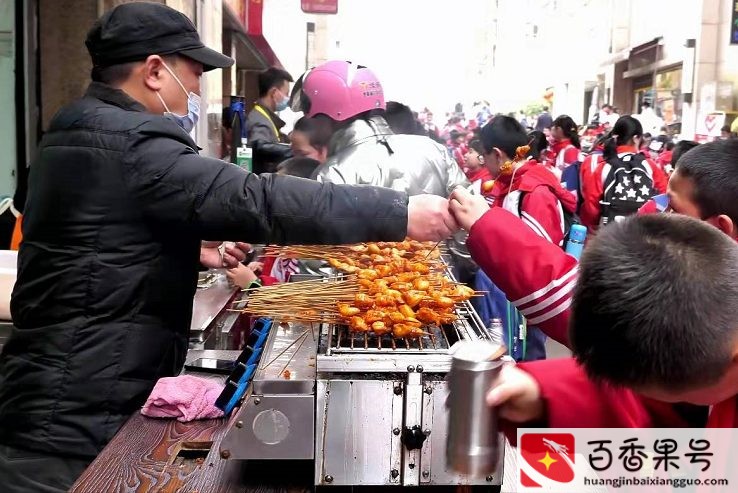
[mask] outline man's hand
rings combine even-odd
[[[252,249],[251,244],[240,242],[234,244],[230,243],[223,244],[222,242],[203,241],[201,245],[200,263],[207,268],[231,268],[235,267],[246,258],[246,253]]]
[[[523,423],[545,419],[545,405],[541,395],[540,388],[536,380],[527,373],[511,364],[505,364],[501,370],[486,398],[488,405],[496,407],[500,417],[514,423]]]
[[[447,200],[439,196],[438,195],[417,195],[409,197],[408,210],[408,217],[407,236],[418,241],[440,241],[450,236],[459,229],[458,225],[450,213]]]
[[[244,289],[249,287],[254,280],[255,282],[258,278],[252,269],[239,263],[235,268],[228,269],[226,272],[227,277],[236,285]]]
[[[449,199],[449,208],[455,219],[462,229],[469,232],[474,223],[482,217],[489,209],[489,205],[483,196],[479,195],[474,195],[462,188],[456,188],[452,193]]]

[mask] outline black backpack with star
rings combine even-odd
[[[653,174],[651,168],[642,154],[638,153],[615,157],[607,161],[610,168],[603,182],[603,195],[600,202],[601,208],[600,226],[604,226],[612,222],[618,221],[629,215],[636,213],[649,199],[659,193],[654,189]]]

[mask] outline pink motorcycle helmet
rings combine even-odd
[[[386,108],[382,85],[370,69],[352,62],[335,60],[327,62],[309,70],[295,83],[291,97],[291,110],[296,111],[302,111],[308,118],[322,113],[336,121],[344,121],[359,114],[370,110]]]

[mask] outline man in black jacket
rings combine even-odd
[[[184,15],[159,3],[128,3],[101,16],[88,34],[87,43],[93,62],[93,80],[84,97],[61,109],[51,122],[31,171],[16,285],[10,302],[15,328],[0,357],[0,490],[4,492],[64,492],[131,414],[141,407],[157,379],[178,374],[185,358],[201,240],[227,240],[284,243],[344,243],[378,240],[401,240],[406,234],[421,240],[438,240],[457,228],[444,198],[428,196],[407,198],[403,193],[372,187],[337,186],[277,175],[256,176],[228,163],[199,156],[189,133],[198,118],[200,77],[203,71],[230,65],[232,60],[203,46],[192,23]]]
[[[280,131],[286,123],[278,116],[276,112],[286,109],[289,102],[290,84],[293,80],[289,73],[276,67],[272,67],[258,74],[259,98],[247,117],[246,125],[248,146],[253,149],[253,171],[258,174],[266,172],[275,172],[279,163],[292,156],[292,153],[287,136]]]

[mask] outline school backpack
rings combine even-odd
[[[653,179],[653,173],[644,156],[640,154],[627,154],[621,157],[612,158],[607,163],[611,166],[603,181],[603,195],[600,201],[601,209],[600,227],[621,220],[627,216],[636,213],[647,201],[658,193],[655,189]]]

